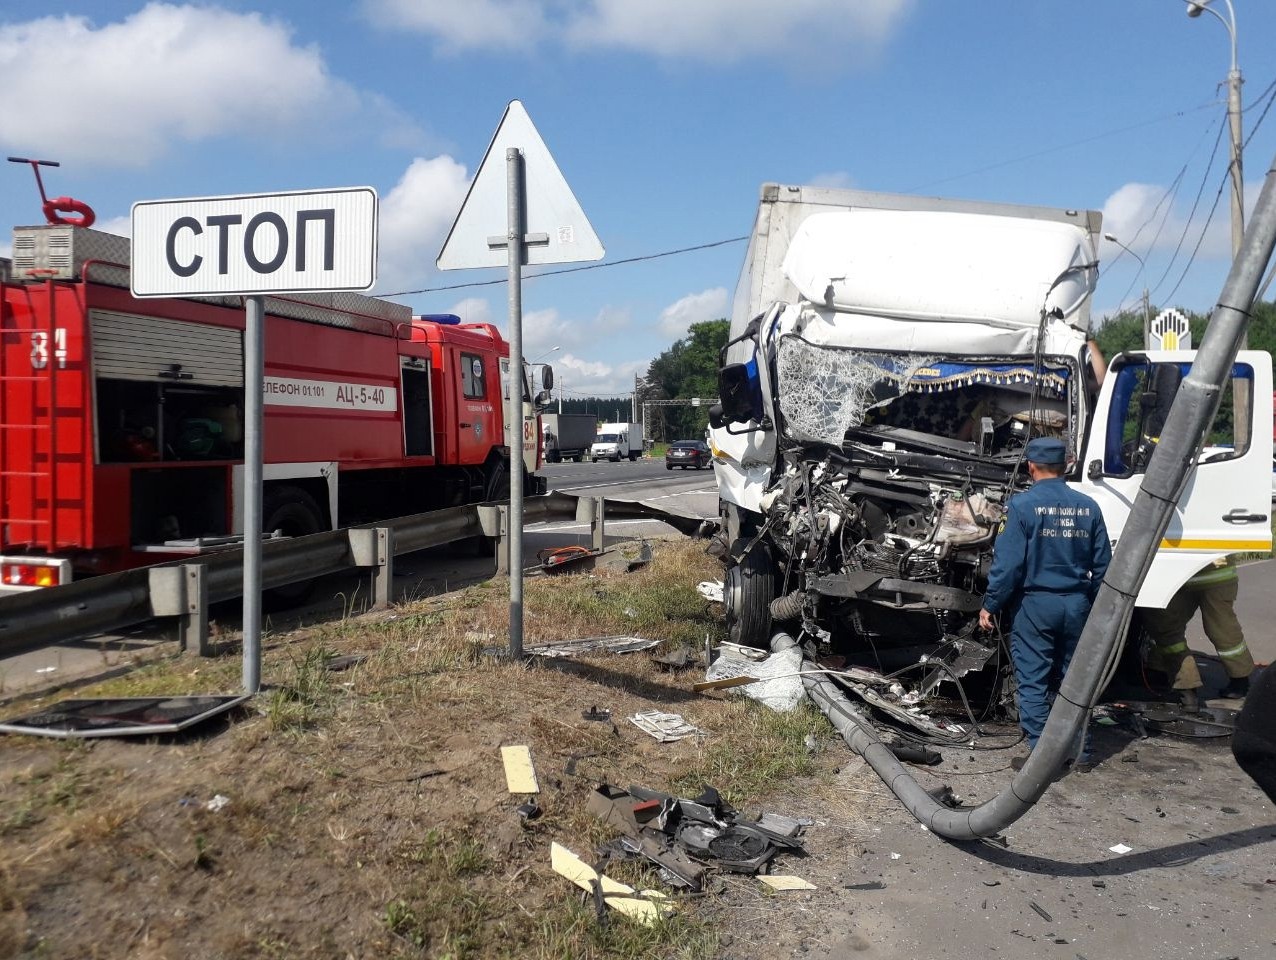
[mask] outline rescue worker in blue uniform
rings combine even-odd
[[[996,542],[986,595],[978,618],[985,631],[994,629],[996,616],[1010,625],[1011,654],[1017,682],[1020,722],[1030,748],[1034,748],[1047,720],[1052,700],[1068,667],[1094,599],[1111,559],[1111,547],[1101,512],[1095,500],[1070,488],[1062,478],[1067,453],[1063,440],[1041,437],[1030,441],[1025,452],[1032,488],[1011,498]],[[1078,762],[1089,765],[1087,743]]]

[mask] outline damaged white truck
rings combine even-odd
[[[976,625],[997,530],[1010,495],[1028,485],[1022,454],[1030,436],[1065,438],[1069,450],[1068,481],[1099,501],[1112,537],[1119,537],[1177,385],[1193,360],[1191,352],[1127,354],[1113,358],[1106,372],[1088,346],[1101,214],[1092,212],[766,184],[735,296],[730,341],[723,352],[719,403],[711,412],[711,434],[722,515],[726,615],[734,642],[765,647],[777,629],[814,638],[868,670],[862,693],[889,713],[910,713],[944,681],[988,668],[990,705],[1011,706],[1011,671],[998,639],[981,634]],[[1263,351],[1245,351],[1231,370],[1249,414],[1220,413],[1205,453],[1192,470],[1137,603],[1160,607],[1196,571],[1224,555],[1270,550],[1271,405],[1253,401],[1272,395],[1271,357]]]

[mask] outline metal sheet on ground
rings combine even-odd
[[[229,710],[250,698],[247,694],[231,695],[74,699],[62,701],[44,710],[0,723],[0,732],[16,733],[61,738],[82,738],[150,735],[179,732]]]

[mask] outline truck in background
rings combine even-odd
[[[27,589],[216,550],[243,534],[243,306],[239,297],[136,300],[129,294],[129,240],[79,226],[53,224],[15,228],[12,259],[0,290],[0,591]],[[545,492],[544,477],[538,477],[540,430],[526,375],[510,378],[507,342],[490,324],[463,324],[454,316],[413,317],[409,307],[354,293],[267,297],[265,318],[264,531],[294,536],[455,505],[507,498],[511,450],[521,450],[527,493]],[[516,399],[512,419],[505,414],[511,391]]]
[[[1164,415],[1193,354],[1141,352],[1113,357],[1101,385],[1089,358],[1090,301],[1097,276],[1100,213],[766,184],[735,297],[711,430],[724,533],[726,615],[733,641],[766,647],[774,629],[803,630],[881,670],[915,669],[916,687],[902,696],[880,689],[874,703],[904,714],[943,681],[1001,663],[1003,704],[1011,685],[996,639],[976,630],[996,533],[1008,499],[1028,482],[1021,458],[1030,435],[1059,435],[1069,444],[1068,482],[1099,501],[1111,536],[1119,537]],[[1251,435],[1235,438],[1219,420],[1209,442],[1224,451],[1200,457],[1138,599],[1139,605],[1163,607],[1189,576],[1228,553],[1270,550],[1271,406],[1261,402],[1251,412]],[[1232,377],[1250,379],[1249,397],[1266,397],[1272,388],[1271,357],[1260,350],[1239,355]]]
[[[630,461],[637,461],[643,454],[643,426],[639,423],[622,423],[604,423],[599,426],[590,450],[590,458],[594,463],[603,458],[617,462],[627,457]]]
[[[597,429],[597,418],[589,414],[541,413],[544,462],[556,463],[569,459],[580,464],[590,453]]]

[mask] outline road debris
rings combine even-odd
[[[662,655],[652,657],[652,662],[667,670],[684,670],[696,664],[700,659],[697,653],[689,646],[684,644],[674,650]]]
[[[710,601],[720,603],[724,602],[724,585],[723,581],[702,581],[697,586],[697,592]]]
[[[802,878],[791,875],[764,875],[757,877],[761,882],[777,891],[816,890],[818,887]]]
[[[549,659],[560,658],[569,658],[588,653],[601,653],[624,654],[650,649],[658,645],[662,641],[632,636],[606,636],[563,641],[550,644],[530,646],[524,649],[528,656],[541,657]]]
[[[524,745],[501,746],[501,754],[507,782],[508,792],[512,794],[535,794],[541,792],[533,765],[529,748]]]
[[[654,923],[671,912],[672,907],[665,902],[666,898],[660,891],[652,890],[637,891],[632,887],[599,873],[579,859],[571,850],[553,841],[551,845],[551,868],[557,873],[598,898],[609,907],[633,919],[646,924]]]
[[[582,711],[582,719],[593,722],[608,722],[611,718],[611,711],[607,709],[601,709],[595,705],[586,710]]]
[[[630,722],[649,735],[661,742],[676,742],[690,736],[699,735],[704,732],[688,723],[679,714],[667,713],[652,709],[640,712],[628,718]]]
[[[231,803],[230,798],[220,794],[217,794],[205,803],[205,808],[210,811],[215,812],[219,811]]]
[[[1133,848],[1123,843],[1119,843],[1108,848],[1111,852],[1122,855],[1132,852]]]
[[[1030,908],[1047,922],[1053,922],[1053,918],[1047,911],[1034,901],[1029,901]]]
[[[728,653],[721,654],[706,671],[706,683],[718,683],[725,686],[733,680],[744,687],[740,691],[776,712],[785,713],[792,711],[807,698],[800,675],[803,665],[803,653],[800,647],[794,645],[759,660],[738,658]],[[696,684],[693,689],[704,689],[704,684]]]
[[[780,850],[803,850],[801,822],[776,814],[763,814],[755,820],[746,820],[711,787],[691,800],[636,786],[627,790],[601,783],[590,795],[586,807],[605,824],[619,830],[623,836],[609,845],[609,852],[645,858],[660,867],[662,878],[673,886],[698,893],[705,888],[705,870],[711,867],[734,873],[757,874]]]
[[[542,811],[538,804],[533,802],[529,802],[516,807],[515,811],[523,821],[528,821],[535,820],[541,816]]]

